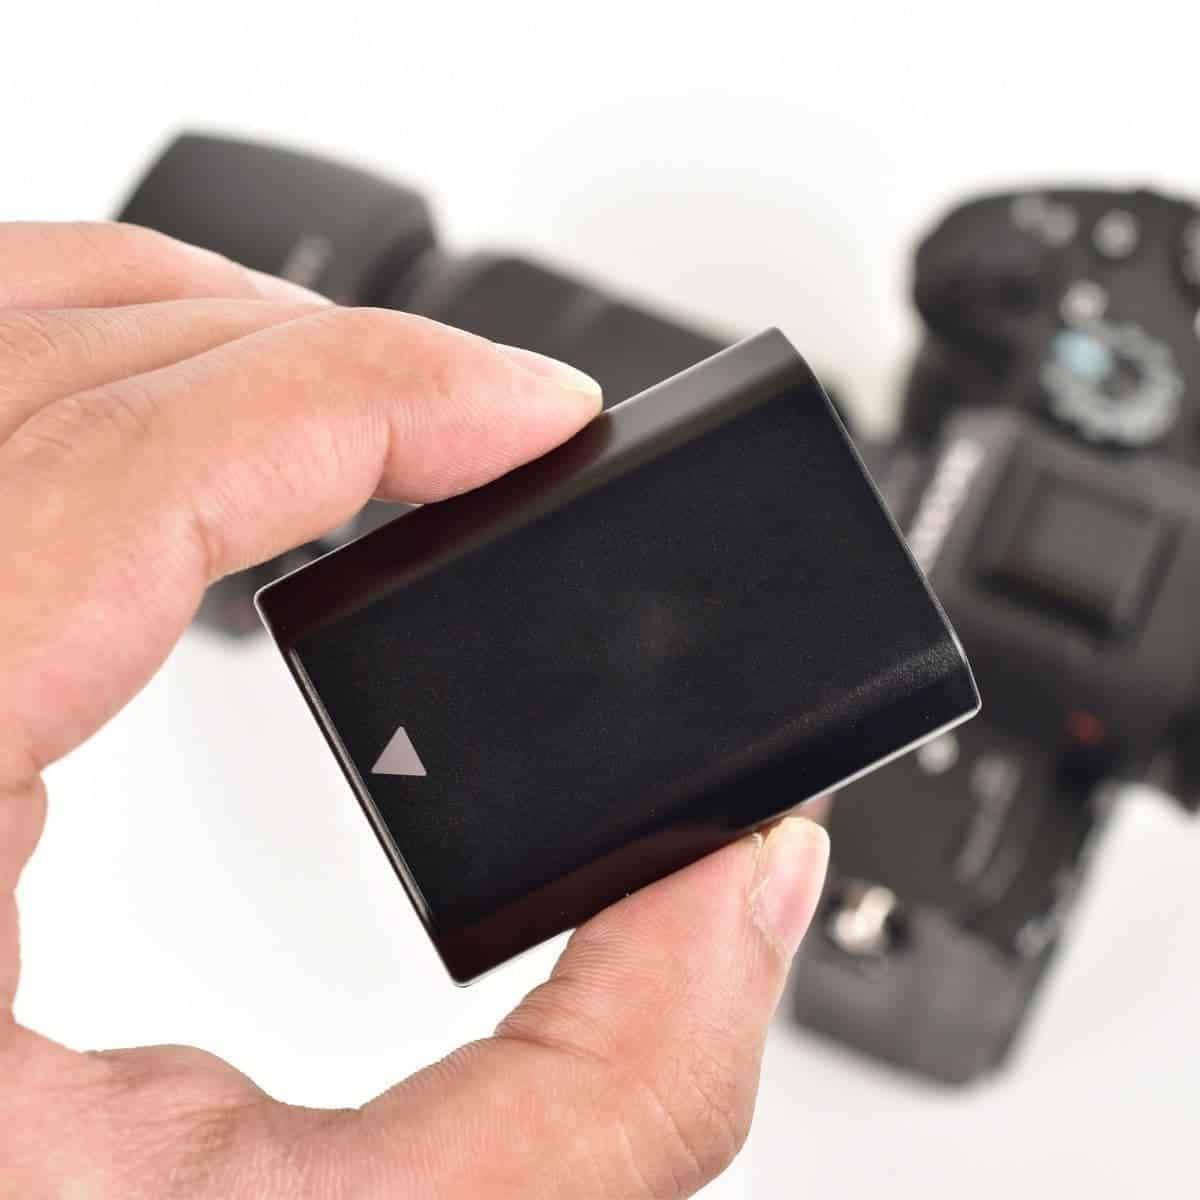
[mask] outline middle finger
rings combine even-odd
[[[119,307],[0,311],[0,444],[26,420],[49,403],[66,396],[175,363],[264,328],[287,322],[317,310],[319,304],[278,304],[255,300],[201,300],[171,301]]]

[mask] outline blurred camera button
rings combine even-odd
[[[1093,228],[1092,239],[1095,248],[1105,259],[1116,260],[1126,259],[1131,256],[1137,248],[1140,238],[1140,225],[1133,214],[1123,209],[1113,209],[1102,216]]]
[[[1163,516],[1134,499],[1050,474],[1042,469],[1025,466],[1017,469],[1025,478],[1010,479],[1000,494],[983,536],[978,564],[988,585],[1100,635],[1113,636],[1129,632],[1146,610],[1170,541],[1170,525]]]
[[[898,898],[889,888],[852,879],[835,891],[826,913],[825,930],[831,942],[847,955],[858,958],[870,958],[884,956],[896,945],[900,931]]]
[[[1048,245],[1056,247],[1064,246],[1072,240],[1078,228],[1078,218],[1074,209],[1066,203],[1057,201],[1040,194],[1022,194],[1013,198],[1010,207],[1010,217],[1014,226],[1023,232],[1032,234]]]
[[[1096,320],[1104,315],[1109,303],[1108,293],[1101,285],[1090,280],[1077,280],[1068,287],[1063,296],[1060,311],[1064,321],[1071,325],[1080,325]]]
[[[930,775],[941,775],[951,770],[959,760],[960,752],[958,740],[953,733],[948,733],[923,744],[916,752],[916,761],[921,770]]]

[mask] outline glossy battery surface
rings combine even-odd
[[[973,683],[954,635],[906,550],[818,383],[784,337],[773,331],[738,345],[609,411],[562,448],[483,489],[414,511],[263,590],[259,607],[454,978],[464,980],[594,913],[609,903],[966,716],[978,705]]]

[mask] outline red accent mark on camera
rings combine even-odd
[[[1091,748],[1100,746],[1107,739],[1107,727],[1104,721],[1094,714],[1085,710],[1075,710],[1068,715],[1066,725],[1069,736],[1078,744]]]

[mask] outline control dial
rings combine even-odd
[[[1038,373],[1049,413],[1088,440],[1138,448],[1156,442],[1169,432],[1178,417],[1184,390],[1183,379],[1170,347],[1134,324],[1093,319],[1059,330]]]

